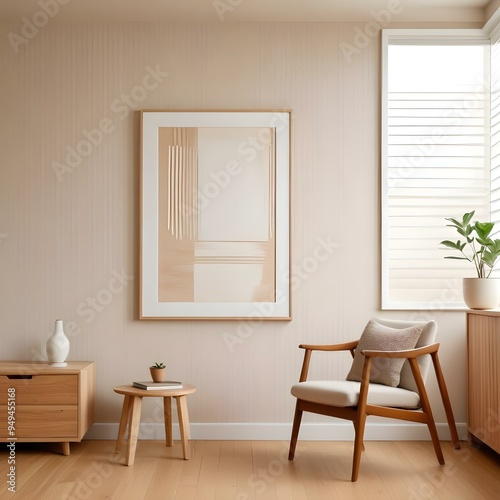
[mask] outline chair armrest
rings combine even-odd
[[[427,398],[424,385],[420,372],[417,357],[429,354],[433,357],[437,356],[437,352],[439,348],[440,343],[435,343],[423,347],[411,349],[394,351],[364,350],[360,353],[365,356],[361,381],[359,402],[364,401],[363,405],[366,405],[366,400],[368,389],[370,382],[370,375],[372,362],[372,358],[400,358],[407,359],[411,367],[414,379],[417,386],[420,397]]]
[[[299,348],[305,349],[313,351],[315,350],[324,351],[335,351],[352,350],[356,348],[358,344],[358,340],[344,343],[336,344],[321,345],[317,345],[299,344]]]
[[[327,345],[316,345],[300,344],[299,348],[305,349],[305,350],[299,382],[303,382],[307,380],[307,376],[309,368],[311,353],[314,351],[327,351],[331,352],[338,351],[350,351],[352,356],[354,356],[354,350],[358,344],[358,340],[344,343]]]
[[[427,354],[431,354],[438,351],[440,343],[430,344],[430,345],[418,348],[405,350],[395,351],[364,350],[360,353],[368,357],[395,358],[415,358]]]

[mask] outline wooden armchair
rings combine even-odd
[[[392,329],[404,329],[418,324],[423,326],[415,348],[402,350],[364,350],[361,381],[344,380],[340,381],[307,381],[312,351],[350,351],[353,358],[359,341],[330,345],[299,345],[305,351],[299,383],[292,387],[291,392],[297,399],[290,444],[288,460],[293,461],[303,411],[305,411],[353,421],[355,432],[354,451],[351,481],[357,481],[360,465],[361,453],[364,448],[363,440],[366,417],[372,415],[427,424],[438,461],[441,465],[445,463],[425,386],[425,382],[431,359],[433,364],[451,435],[455,449],[459,449],[460,445],[450,401],[438,356],[439,343],[434,343],[437,327],[434,320],[424,324],[414,322],[374,319],[379,324]],[[399,385],[395,387],[374,383],[370,380],[374,359],[406,359],[401,372]]]

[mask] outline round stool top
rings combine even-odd
[[[146,390],[135,387],[132,385],[125,385],[117,386],[113,388],[114,392],[124,395],[136,396],[145,397],[169,397],[182,396],[190,394],[196,392],[196,387],[192,385],[188,384],[183,384],[183,388],[169,389],[156,389]]]

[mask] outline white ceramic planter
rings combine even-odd
[[[463,278],[463,295],[465,304],[471,309],[492,309],[497,308],[500,304],[500,280],[493,278]]]

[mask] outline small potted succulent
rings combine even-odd
[[[151,377],[154,382],[162,382],[166,381],[166,367],[164,363],[160,362],[159,364],[157,361],[154,365],[150,366],[150,371]]]

